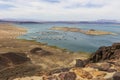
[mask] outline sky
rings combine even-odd
[[[5,19],[22,20],[28,20],[51,21],[91,21],[101,19],[115,20],[119,20],[120,22],[120,0],[0,0],[0,19]]]

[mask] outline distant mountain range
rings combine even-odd
[[[99,22],[109,22],[114,23],[118,23],[120,21],[115,20],[111,20],[101,19],[96,21]]]
[[[79,23],[92,24],[120,24],[120,22],[116,20],[110,20],[102,19],[94,21],[33,21],[25,20],[21,21],[15,20],[6,20],[0,19],[0,22],[5,23],[3,22],[7,23],[5,22],[10,23],[42,23],[40,24],[45,23],[69,23],[74,24]]]

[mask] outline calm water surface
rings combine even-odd
[[[76,24],[60,23],[52,23],[36,24],[25,23],[23,24],[17,24],[18,26],[23,27],[28,29],[27,35],[26,33],[25,35],[18,37],[22,39],[32,40],[36,40],[38,42],[48,43],[48,45],[52,45],[67,49],[71,51],[75,51],[75,52],[79,51],[88,52],[94,52],[101,46],[108,46],[116,42],[120,42],[120,25],[114,24]],[[71,27],[75,27],[83,29],[90,29],[101,30],[113,32],[117,34],[118,35],[106,35],[98,36],[86,35],[81,33],[73,32],[69,32],[57,31],[49,30],[49,29],[54,26]]]

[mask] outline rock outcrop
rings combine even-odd
[[[111,46],[106,47],[106,46],[101,47],[94,53],[93,54],[89,60],[91,61],[89,62],[97,62],[106,60],[115,59],[120,59],[120,43],[115,43]]]
[[[39,78],[37,79],[40,80],[120,80],[120,43],[115,43],[111,46],[105,47],[105,46],[100,48],[94,53],[93,53],[89,59],[84,59],[86,60],[82,59],[83,60],[79,59],[76,59],[76,65],[75,63],[74,67],[57,69],[51,71],[47,73],[43,76],[33,76],[30,78],[29,76],[29,80],[33,79],[38,80],[33,77]],[[36,51],[39,53],[39,50],[40,50],[40,53],[42,49],[41,49],[37,49],[39,48],[35,49],[35,52],[33,52],[34,55]],[[22,79],[19,78],[17,79],[14,80],[26,80],[27,77],[23,77]]]

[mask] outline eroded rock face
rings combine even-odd
[[[93,54],[89,60],[91,61],[89,62],[97,62],[111,59],[120,59],[120,43],[115,43],[111,46],[105,47],[106,46],[101,47],[94,53]]]

